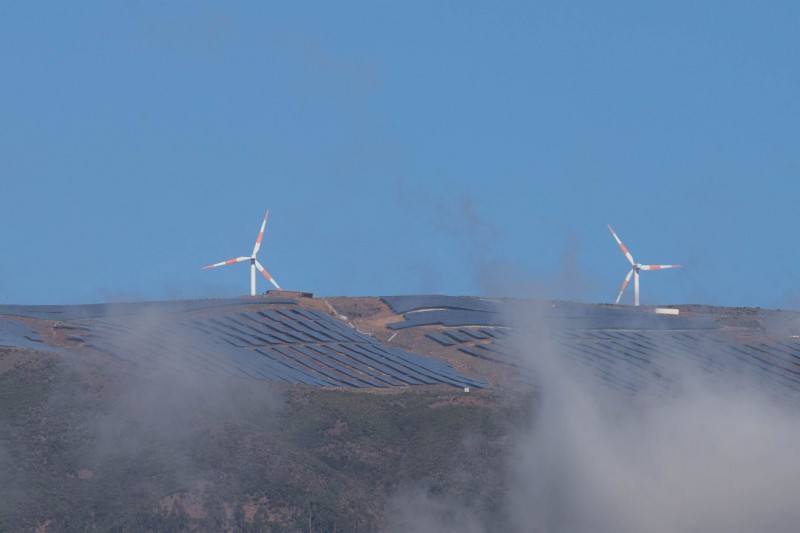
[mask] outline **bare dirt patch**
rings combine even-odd
[[[403,321],[402,317],[396,314],[379,298],[367,297],[349,298],[331,298],[327,300],[337,313],[344,315],[357,330],[374,336],[382,341],[387,342],[394,332],[386,328],[387,324]]]

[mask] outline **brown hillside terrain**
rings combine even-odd
[[[0,347],[0,486],[5,487],[0,506],[0,530],[114,530],[335,531],[400,530],[420,503],[451,502],[453,506],[427,508],[443,520],[460,523],[447,509],[467,509],[497,530],[514,530],[507,516],[518,438],[534,424],[538,390],[535,373],[510,351],[515,345],[508,332],[525,328],[499,325],[500,315],[475,314],[487,323],[450,326],[432,322],[396,329],[422,313],[398,312],[380,298],[299,298],[292,304],[265,297],[205,307],[142,312],[121,308],[105,314],[92,310],[69,310],[45,319],[35,308],[2,315],[38,333],[42,349]],[[669,339],[671,349],[691,350],[690,338],[705,346],[723,346],[719,361],[747,359],[749,355],[775,379],[789,380],[795,364],[781,353],[791,354],[798,331],[797,314],[775,311],[679,306],[682,322],[651,321],[647,308],[603,316],[603,328],[573,326],[603,306],[548,303],[535,319],[550,326],[535,338],[560,353],[587,358],[594,372],[612,386],[636,387],[621,366],[601,367],[609,354],[635,354],[636,375],[642,376],[642,354],[657,350],[651,339]],[[343,340],[271,340],[257,345],[244,319],[261,311],[282,314],[289,325],[306,323],[293,309],[320,313],[317,324],[339,323],[357,336]],[[247,375],[254,367],[236,366],[238,354],[274,354],[268,363],[285,369],[295,355],[304,378],[342,379],[355,385],[320,386]],[[455,381],[414,384],[412,377],[428,368],[473,380],[469,393]],[[198,346],[164,331],[210,331],[200,359],[193,355]],[[422,366],[386,368],[393,352],[369,352],[370,345],[398,351]],[[410,381],[388,386],[395,368]],[[353,350],[353,358],[330,350],[331,345]],[[485,301],[461,300],[453,305],[484,306]],[[427,358],[448,364],[444,367],[426,366]],[[268,333],[273,322],[256,323]],[[520,346],[539,345],[528,337]],[[217,349],[228,356],[211,360]],[[252,343],[240,348],[237,338]]]

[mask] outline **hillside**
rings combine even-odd
[[[0,309],[0,487],[0,530],[147,530],[306,531],[425,530],[446,524],[454,530],[519,530],[520,510],[515,498],[520,447],[542,415],[539,399],[551,376],[540,364],[553,357],[574,363],[577,380],[625,398],[676,390],[675,360],[735,383],[739,376],[754,377],[774,399],[795,403],[800,381],[799,317],[792,312],[679,306],[680,316],[657,316],[652,310],[556,302],[443,297],[341,298],[321,299],[275,293],[258,298],[86,306],[6,306]]]

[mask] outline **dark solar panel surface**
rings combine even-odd
[[[118,315],[87,320],[81,327],[88,330],[84,337],[87,344],[125,360],[152,367],[193,368],[200,372],[313,385],[360,388],[426,384],[448,384],[459,387],[485,387],[485,382],[461,375],[441,360],[384,346],[376,340],[360,333],[327,314],[295,307],[236,312],[203,317]]]
[[[23,322],[6,318],[0,318],[0,346],[12,347],[45,351],[60,351],[59,349],[47,345],[43,341],[39,334]]]
[[[493,337],[480,329],[473,328],[466,328],[459,330],[463,333],[475,339],[483,340],[488,339]]]
[[[450,338],[445,336],[438,333],[428,332],[430,333],[426,333],[426,336],[431,339],[443,346],[452,346],[457,343]]]
[[[457,342],[470,342],[474,338],[458,330],[445,329],[442,333],[446,336],[453,340]]]
[[[494,300],[464,297],[440,296],[395,296],[382,298],[393,310],[404,317],[406,321],[390,324],[388,328],[396,330],[427,325],[439,325],[447,327],[468,326],[513,326],[518,317],[532,317],[546,324],[548,328],[588,330],[639,329],[701,330],[716,329],[717,325],[711,320],[660,315],[635,309],[565,303],[551,304],[526,300],[506,299]]]
[[[395,330],[427,325],[440,325],[449,327],[462,326],[507,326],[508,324],[504,316],[496,313],[492,313],[455,309],[457,310],[447,310],[436,309],[424,311],[415,312],[404,315],[406,321],[388,324],[388,328]]]
[[[783,342],[740,343],[711,331],[687,332],[677,331],[641,331],[579,332],[566,330],[552,333],[550,339],[539,347],[533,341],[529,353],[522,353],[520,349],[499,339],[459,343],[455,346],[462,353],[506,366],[521,381],[535,379],[537,349],[543,349],[575,363],[596,379],[614,388],[630,392],[636,392],[654,386],[668,388],[681,365],[687,363],[716,375],[745,375],[753,377],[777,387],[775,394],[781,396],[788,394],[800,399],[800,344]]]
[[[74,320],[88,318],[127,315],[178,313],[201,310],[257,304],[262,305],[278,305],[293,304],[297,302],[293,299],[268,297],[255,299],[234,298],[145,302],[117,303],[74,305],[38,305],[34,306],[18,305],[0,305],[0,314],[20,316],[48,320]]]
[[[574,304],[535,307],[536,312],[530,312],[532,304],[516,300],[490,301],[468,298],[433,296],[429,297],[393,297],[384,299],[393,309],[404,314],[405,321],[388,325],[392,330],[424,326],[444,326],[440,331],[426,331],[425,336],[442,346],[453,347],[464,354],[505,366],[522,383],[535,383],[535,348],[525,355],[507,339],[514,326],[507,317],[526,316],[540,324],[533,330],[546,331],[550,338],[540,345],[575,363],[594,379],[621,391],[632,393],[654,385],[669,387],[676,374],[676,365],[689,363],[710,372],[734,375],[750,375],[800,397],[800,343],[776,342],[745,343],[723,336],[713,320],[658,315],[643,310]],[[794,318],[790,317],[781,322],[791,324]]]
[[[64,321],[55,327],[69,330],[69,338],[138,364],[206,373],[329,387],[384,387],[425,384],[448,384],[459,387],[486,387],[482,380],[465,377],[441,360],[393,348],[353,329],[325,312],[294,306],[294,300],[271,298],[255,301],[243,299],[81,306],[0,306],[0,312]],[[778,390],[796,394],[800,391],[800,343],[786,335],[780,340],[742,340],[724,336],[712,321],[658,315],[639,310],[575,304],[542,305],[518,300],[490,300],[464,297],[430,296],[384,298],[388,305],[404,315],[405,321],[388,325],[392,329],[439,325],[444,329],[425,328],[425,336],[438,345],[507,368],[521,383],[536,384],[533,359],[542,355],[535,350],[547,349],[576,364],[586,376],[623,392],[635,392],[656,382],[667,384],[675,374],[675,364],[689,363],[718,374],[733,372],[754,376]],[[30,327],[17,320],[0,318],[0,345],[52,351]],[[508,316],[527,316],[540,322],[533,330],[547,332],[546,343],[527,342],[522,354]],[[771,323],[789,332],[795,326],[796,316],[774,316]],[[218,308],[213,316],[185,315],[184,311],[197,311]]]
[[[423,295],[421,296],[398,296],[382,297],[382,299],[396,314],[402,314],[421,309],[427,309],[440,308],[456,310],[466,310],[482,312],[499,312],[502,310],[497,306],[501,301],[490,299],[484,299],[473,297],[455,296],[433,295]]]

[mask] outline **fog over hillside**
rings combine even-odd
[[[531,421],[511,430],[513,445],[506,459],[502,523],[452,498],[433,495],[421,488],[395,495],[392,519],[396,530],[441,531],[643,532],[647,533],[708,531],[721,532],[796,532],[800,514],[794,497],[800,490],[800,464],[795,457],[800,441],[800,414],[797,403],[777,398],[766,383],[750,372],[725,367],[711,374],[699,364],[676,358],[665,375],[652,375],[637,394],[626,394],[589,378],[586,369],[566,356],[551,337],[535,309],[510,318],[514,324],[513,342],[541,384]],[[480,484],[482,479],[472,478],[470,483]]]
[[[7,490],[0,504],[0,529],[59,531],[87,527],[132,529],[338,531],[342,530],[607,532],[792,531],[799,518],[792,496],[800,489],[800,467],[792,457],[800,439],[797,313],[682,305],[679,316],[656,315],[651,309],[535,300],[436,296],[319,299],[283,293],[253,299],[88,306],[6,307],[0,327],[0,481]]]

